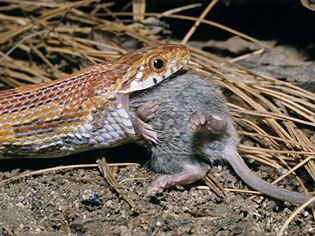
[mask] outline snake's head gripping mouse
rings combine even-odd
[[[181,69],[189,62],[190,58],[190,53],[189,49],[185,46],[177,44],[163,44],[161,45],[153,46],[141,49],[127,54],[123,57],[119,59],[116,63],[122,65],[128,65],[129,67],[126,72],[121,79],[122,83],[122,86],[119,92],[124,94],[142,90],[149,88],[156,85],[176,72]]]

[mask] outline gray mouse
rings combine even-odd
[[[287,190],[276,186],[264,181],[252,172],[237,151],[237,145],[239,141],[238,135],[228,109],[225,98],[216,84],[208,76],[189,72],[164,82],[154,88],[132,97],[130,105],[142,119],[152,125],[155,131],[157,131],[159,140],[156,144],[149,144],[152,155],[150,162],[150,167],[155,171],[162,174],[155,178],[151,183],[148,189],[148,195],[153,196],[174,185],[181,185],[190,184],[204,177],[212,162],[224,160],[228,162],[240,178],[251,187],[273,198],[297,204],[302,204],[311,198],[310,196],[300,193]]]

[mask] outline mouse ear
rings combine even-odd
[[[197,130],[205,130],[209,132],[211,134],[219,134],[225,132],[227,127],[227,122],[221,118],[220,117],[209,114],[205,114],[198,111],[194,112],[193,112],[189,119],[187,126],[188,130],[191,132],[193,132]]]

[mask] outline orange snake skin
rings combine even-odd
[[[0,91],[0,158],[29,157],[53,157],[64,156],[83,151],[94,149],[113,147],[137,139],[137,134],[134,127],[129,110],[129,95],[134,92],[150,88],[181,69],[190,60],[190,53],[187,47],[175,44],[164,44],[149,47],[128,53],[115,60],[87,68],[64,78],[49,82],[33,85],[29,85],[7,90]]]

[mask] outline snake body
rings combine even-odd
[[[129,110],[129,95],[133,92],[149,88],[160,82],[182,68],[189,60],[190,55],[189,51],[185,46],[174,44],[165,44],[149,47],[128,53],[117,59],[106,63],[93,66],[75,73],[65,78],[35,85],[28,85],[0,92],[0,158],[25,157],[53,157],[64,156],[83,151],[93,149],[113,147],[129,141],[135,139],[136,133],[131,120]]]

